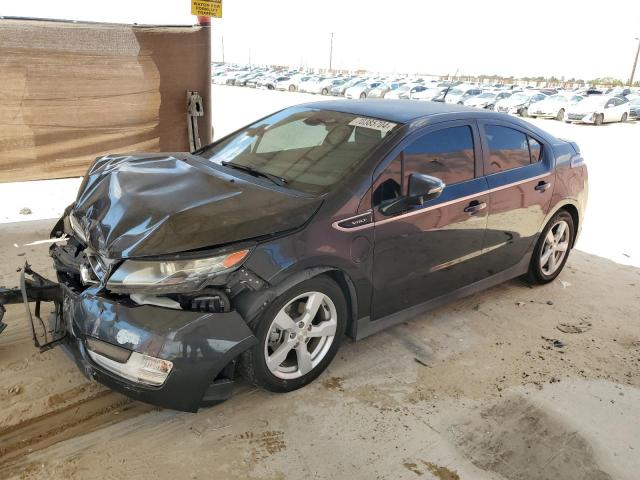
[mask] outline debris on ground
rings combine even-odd
[[[585,321],[581,321],[581,322],[573,324],[565,323],[560,323],[555,327],[559,330],[565,333],[569,333],[573,334],[578,333],[583,333],[591,329],[592,325],[590,322]]]
[[[8,389],[8,393],[12,395],[19,395],[22,391],[22,387],[19,385],[14,385],[14,386]]]
[[[515,303],[517,305],[515,306],[522,307],[525,305],[525,302],[523,302],[519,301]]]
[[[547,303],[547,305],[553,305],[554,303],[553,301],[549,300],[545,303]]]
[[[549,345],[542,348],[550,349],[551,347],[559,349],[565,348],[566,344],[560,340],[551,338],[549,338],[542,336],[541,338],[546,341]]]
[[[571,283],[566,281],[560,280],[560,283],[563,289],[567,288],[567,287],[571,286]]]
[[[414,361],[419,364],[425,367],[429,367],[431,366],[424,361],[417,357],[414,357]]]
[[[31,209],[27,207],[24,207],[18,212],[22,215],[28,215],[32,214],[32,210]]]

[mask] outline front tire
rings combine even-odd
[[[294,85],[290,85],[288,88],[289,91],[292,92],[296,91],[296,86]]]
[[[530,282],[536,284],[545,284],[551,282],[559,275],[567,261],[575,236],[575,227],[573,218],[570,213],[565,210],[560,210],[551,219],[547,224],[540,235],[532,256],[528,274]]]
[[[594,124],[598,126],[602,125],[604,122],[604,115],[602,114],[597,114],[594,121]]]
[[[624,112],[621,118],[621,122],[623,123],[627,122],[627,118],[628,118],[626,111],[625,114]]]
[[[366,93],[362,92],[359,97],[361,99],[365,99],[367,97]]]
[[[321,92],[321,94],[326,96],[328,94],[328,90],[327,88],[323,88]]]
[[[565,110],[564,109],[560,109],[556,117],[556,120],[561,121],[563,120],[565,114]]]
[[[520,110],[520,116],[525,118],[529,116],[528,112],[528,108],[526,107],[525,107]]]
[[[340,287],[327,276],[318,276],[292,287],[273,302],[252,327],[259,343],[242,354],[241,363],[241,371],[250,382],[273,392],[289,392],[305,386],[319,376],[327,367],[337,352],[343,338],[346,327],[348,311],[345,297]]]

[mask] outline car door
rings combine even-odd
[[[606,102],[603,113],[605,122],[611,122],[619,120],[620,116],[618,116],[616,105],[615,98],[611,98]]]
[[[554,177],[552,165],[553,161],[552,152],[537,135],[512,123],[492,120],[493,121],[479,121],[484,157],[484,169],[490,193],[489,212],[483,255],[486,259],[490,274],[500,272],[516,265],[522,261],[536,239],[549,208],[552,194]]]
[[[612,111],[611,118],[609,121],[613,122],[617,122],[622,120],[621,119],[626,112],[628,117],[628,102],[620,97],[613,97],[614,106],[610,110]]]
[[[481,278],[487,270],[480,257],[487,220],[487,184],[482,174],[480,139],[475,122],[443,122],[424,129],[405,139],[387,158],[374,174],[372,202],[374,221],[374,237],[372,319],[376,319],[440,296]],[[406,194],[410,176],[416,173],[431,175],[444,181],[446,185],[441,196],[423,204],[394,214],[386,214],[381,211],[385,205]]]

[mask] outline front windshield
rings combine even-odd
[[[291,107],[268,117],[204,149],[200,155],[214,163],[242,166],[280,178],[291,188],[314,194],[323,194],[352,172],[389,135],[400,126],[395,123],[347,113],[308,108]]]

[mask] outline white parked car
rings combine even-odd
[[[509,97],[501,100],[496,103],[495,111],[519,115],[524,117],[528,117],[528,112],[532,105],[547,98],[547,95],[543,93],[535,91],[528,91],[524,92],[515,93]]]
[[[434,101],[436,100],[441,101],[442,96],[446,88],[440,87],[435,87],[433,88],[426,88],[428,89],[413,94],[411,98],[417,100],[430,101]]]
[[[564,120],[569,123],[588,123],[598,125],[605,123],[618,122],[625,122],[629,118],[630,104],[625,98],[605,95],[595,95],[586,98],[569,108],[566,113]]]
[[[309,75],[297,75],[290,78],[289,80],[280,82],[276,85],[276,90],[283,90],[294,91],[298,90],[300,83],[306,81],[311,78]]]
[[[467,106],[486,109],[490,110],[494,110],[496,103],[502,99],[507,98],[511,96],[511,92],[503,91],[495,91],[493,92],[484,92],[480,94],[467,99],[462,103]]]
[[[567,111],[571,106],[575,105],[586,98],[580,95],[562,94],[554,94],[536,103],[529,108],[529,116],[533,117],[550,118],[554,118],[559,121],[563,120]]]
[[[351,99],[358,98],[362,99],[366,98],[369,92],[373,89],[380,85],[381,85],[382,81],[363,81],[349,88],[345,92],[345,97]]]
[[[446,95],[445,100],[446,103],[457,104],[462,104],[470,98],[482,93],[482,90],[476,87],[460,88],[459,86],[449,90]]]
[[[331,90],[331,88],[337,85],[344,83],[344,79],[330,78],[312,82],[307,82],[307,85],[305,87],[305,91],[308,93],[327,95]]]
[[[411,99],[420,92],[427,90],[427,87],[420,83],[403,84],[397,89],[388,91],[384,96],[385,99]]]

